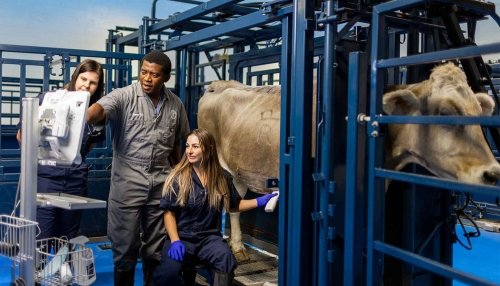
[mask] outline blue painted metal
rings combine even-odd
[[[5,52],[25,53],[40,54],[46,53],[47,57],[51,57],[53,55],[60,55],[64,54],[73,55],[77,55],[83,57],[106,58],[119,59],[123,59],[140,60],[143,56],[139,54],[127,53],[119,53],[99,51],[87,50],[71,49],[52,47],[44,47],[28,46],[12,45],[0,44],[0,51]]]
[[[367,285],[378,284],[383,263],[382,254],[394,256],[409,263],[411,267],[417,267],[425,269],[442,276],[476,285],[491,285],[491,283],[480,278],[474,277],[437,262],[383,243],[383,233],[379,230],[383,229],[384,205],[384,191],[381,178],[408,182],[417,185],[423,185],[440,188],[452,191],[459,191],[482,194],[496,195],[500,194],[500,188],[496,187],[460,183],[456,181],[386,170],[381,168],[382,161],[377,150],[382,150],[376,132],[381,124],[398,123],[437,124],[478,124],[492,126],[499,126],[498,118],[484,117],[446,117],[430,116],[422,117],[396,116],[380,116],[380,107],[382,88],[384,81],[382,69],[404,65],[415,65],[425,63],[436,62],[446,59],[467,58],[500,51],[500,44],[492,44],[476,47],[459,48],[408,56],[403,58],[387,58],[385,46],[387,40],[385,15],[392,11],[404,9],[425,3],[424,1],[414,0],[407,1],[393,1],[374,6],[371,29],[380,33],[372,33],[371,70],[370,116],[372,120],[368,132],[371,136],[369,142],[368,191],[367,270]],[[439,1],[445,3],[451,3],[448,1]],[[459,5],[465,5],[462,1]]]
[[[359,194],[358,188],[360,188],[359,184],[358,171],[360,160],[364,160],[360,155],[359,145],[362,138],[360,124],[366,124],[361,117],[358,121],[360,111],[358,107],[362,101],[362,97],[366,94],[364,87],[366,68],[361,68],[367,64],[366,54],[357,52],[350,54],[349,61],[349,73],[347,125],[348,125],[347,142],[346,172],[345,187],[345,208],[344,217],[345,221],[344,232],[344,237],[345,245],[343,266],[344,270],[343,285],[362,285],[364,276],[362,252],[363,222],[363,194]]]
[[[288,266],[288,260],[293,258],[293,254],[288,252],[289,244],[288,238],[289,228],[293,228],[288,219],[289,208],[288,204],[289,198],[288,190],[291,183],[290,165],[292,161],[291,147],[288,143],[288,139],[290,134],[291,112],[291,99],[290,95],[291,83],[291,74],[292,58],[291,53],[288,52],[293,44],[292,39],[292,17],[289,15],[281,19],[282,29],[281,66],[280,76],[281,84],[281,109],[280,132],[280,181],[279,179],[280,199],[281,203],[278,204],[279,210],[278,235],[278,255],[280,258],[278,262],[279,269],[286,269]],[[285,271],[278,271],[278,280],[279,286],[286,286],[287,282],[290,278]]]
[[[429,124],[452,125],[472,125],[493,126],[500,126],[500,117],[496,116],[429,116],[399,116],[393,115],[389,116],[385,115],[375,115],[371,122],[377,122],[381,124],[394,124],[398,123],[411,124]]]
[[[290,94],[291,98],[290,107],[290,135],[280,139],[289,141],[292,162],[287,171],[288,186],[284,189],[288,196],[285,202],[288,206],[286,215],[287,233],[287,255],[294,259],[287,259],[285,266],[279,270],[284,272],[286,277],[282,285],[292,286],[297,285],[311,285],[312,273],[306,270],[311,266],[307,261],[311,258],[311,232],[309,218],[311,211],[312,195],[311,188],[312,184],[311,177],[312,173],[310,152],[311,148],[311,140],[308,139],[312,131],[311,127],[312,121],[312,98],[310,94],[312,90],[313,53],[312,42],[313,31],[307,19],[313,19],[314,14],[314,3],[306,0],[296,0],[293,6],[293,22],[292,57]],[[313,253],[313,259],[317,259],[317,254]],[[313,269],[313,273],[317,270]]]
[[[177,15],[173,15],[168,18],[157,23],[149,27],[149,33],[153,34],[159,32],[163,31],[175,25],[181,25],[191,20],[209,13],[234,4],[243,1],[241,0],[212,0],[192,8]]]
[[[389,170],[384,169],[380,168],[375,168],[374,172],[377,177],[395,180],[408,182],[413,184],[437,187],[454,191],[474,193],[486,195],[491,196],[500,196],[500,188],[496,186],[482,185],[463,183],[453,180],[439,178],[422,175],[408,173]]]
[[[367,182],[368,186],[367,209],[367,259],[366,282],[367,286],[375,285],[381,281],[380,272],[376,270],[381,268],[381,259],[380,255],[374,251],[373,241],[382,239],[381,223],[383,216],[377,210],[383,209],[383,205],[380,205],[382,196],[381,192],[380,183],[376,178],[374,173],[374,169],[378,161],[375,155],[380,150],[380,145],[373,137],[369,137],[368,144],[368,178]],[[381,91],[381,87],[376,83],[383,78],[378,72],[376,63],[380,53],[384,50],[384,41],[382,38],[379,42],[380,33],[374,32],[371,35],[371,66],[370,89],[370,116],[376,114],[380,109],[380,103],[377,107],[378,100],[377,96]],[[385,31],[385,23],[377,14],[375,5],[371,27],[372,31]]]
[[[479,46],[474,46],[451,49],[426,53],[425,54],[411,55],[400,58],[386,59],[382,59],[375,62],[377,68],[383,68],[406,65],[412,65],[425,63],[438,62],[445,60],[451,60],[459,58],[471,58],[476,56],[480,56],[486,54],[491,54],[497,52],[500,48],[500,43],[493,43]]]
[[[475,276],[469,274],[463,271],[458,270],[446,265],[410,252],[401,249],[384,243],[380,241],[374,241],[374,248],[379,251],[383,252],[407,262],[420,268],[426,269],[433,272],[446,277],[466,283],[469,285],[480,285],[489,286],[498,285],[498,283],[479,278]]]
[[[334,238],[328,238],[328,231],[333,221],[334,212],[327,216],[330,203],[329,185],[334,180],[333,175],[333,144],[332,140],[336,130],[333,120],[334,116],[334,91],[336,83],[335,78],[336,51],[334,47],[337,40],[337,25],[336,21],[330,21],[325,24],[325,39],[323,60],[322,64],[323,70],[322,74],[321,89],[322,93],[318,92],[318,98],[321,94],[321,105],[316,107],[319,114],[317,117],[323,123],[319,126],[318,139],[320,146],[320,164],[319,172],[322,176],[322,179],[318,181],[315,203],[316,207],[314,211],[323,214],[322,219],[315,223],[316,229],[314,232],[315,250],[317,259],[313,259],[313,268],[317,268],[317,272],[313,272],[313,281],[316,281],[316,285],[327,285],[329,280],[330,267],[334,264],[335,259],[331,247]],[[337,1],[330,0],[326,2],[325,13],[325,17],[333,16],[338,5]],[[341,260],[336,260],[338,266]],[[307,20],[309,15],[304,15]]]
[[[259,12],[257,12],[236,18],[233,20],[203,29],[198,31],[198,33],[193,33],[182,36],[177,40],[171,40],[166,45],[166,50],[171,50],[190,45],[201,41],[213,39],[220,35],[228,34],[245,29],[280,20],[284,16],[292,12],[290,7],[281,8],[275,15],[264,15]]]
[[[177,73],[176,80],[178,83],[179,87],[178,94],[183,103],[186,104],[186,80],[187,76],[186,72],[188,71],[188,63],[187,61],[188,53],[187,49],[183,49],[179,51],[180,55],[180,62],[179,69],[177,69]]]

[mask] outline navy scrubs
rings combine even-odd
[[[161,264],[155,270],[154,277],[156,285],[183,285],[182,272],[187,267],[193,267],[199,263],[210,266],[211,270],[223,273],[230,273],[236,268],[237,264],[236,260],[227,243],[222,237],[220,230],[221,213],[223,201],[218,209],[211,208],[208,203],[207,192],[203,187],[194,170],[191,175],[194,182],[194,192],[192,192],[188,203],[183,208],[176,203],[177,195],[163,197],[160,202],[160,208],[166,211],[171,211],[175,213],[176,217],[178,232],[180,239],[186,247],[186,251],[183,262],[179,262],[171,259],[167,254],[171,244],[170,240],[166,240],[163,246]],[[241,198],[233,185],[229,176],[227,176],[228,185],[230,192],[230,208],[236,208]],[[174,185],[174,189],[176,194],[178,193],[178,186]]]

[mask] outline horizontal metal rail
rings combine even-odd
[[[373,241],[374,249],[385,254],[389,255],[416,266],[448,278],[461,281],[471,285],[476,285],[493,286],[498,284],[469,274],[463,271],[455,269],[451,267],[433,260],[396,247],[379,241]]]

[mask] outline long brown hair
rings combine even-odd
[[[81,73],[90,72],[95,72],[98,74],[99,80],[97,88],[95,92],[90,99],[89,106],[96,102],[103,96],[104,92],[104,74],[103,69],[101,64],[94,60],[90,59],[86,59],[80,63],[76,68],[71,77],[71,81],[67,84],[65,88],[69,91],[76,91],[76,82],[78,77]]]
[[[189,133],[188,137],[195,136],[198,138],[202,152],[202,159],[200,165],[206,176],[206,184],[205,188],[208,194],[208,201],[210,206],[220,210],[220,203],[222,197],[225,210],[229,210],[229,192],[227,180],[224,174],[224,170],[219,163],[217,151],[214,137],[207,131],[203,129],[195,129]],[[193,167],[187,158],[186,153],[184,153],[180,162],[176,165],[167,178],[163,188],[162,196],[172,195],[174,192],[173,186],[176,182],[179,187],[179,192],[177,195],[177,203],[181,206],[185,206],[191,196],[191,193],[194,189],[194,183],[192,177]]]

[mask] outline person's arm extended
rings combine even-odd
[[[252,209],[257,208],[257,200],[255,199],[249,199],[247,200],[240,200],[240,202],[238,206],[238,211],[240,212],[244,212]]]
[[[238,211],[241,212],[247,211],[258,207],[262,207],[266,205],[268,203],[271,198],[277,195],[277,193],[270,193],[259,197],[255,199],[245,200],[240,200],[238,207]]]
[[[179,240],[180,240],[178,233],[177,227],[176,218],[174,213],[170,211],[166,211],[164,215],[164,224],[170,240],[172,242]]]
[[[98,103],[93,103],[87,110],[86,115],[86,119],[89,124],[95,124],[105,119],[106,118],[106,114],[104,108]]]

